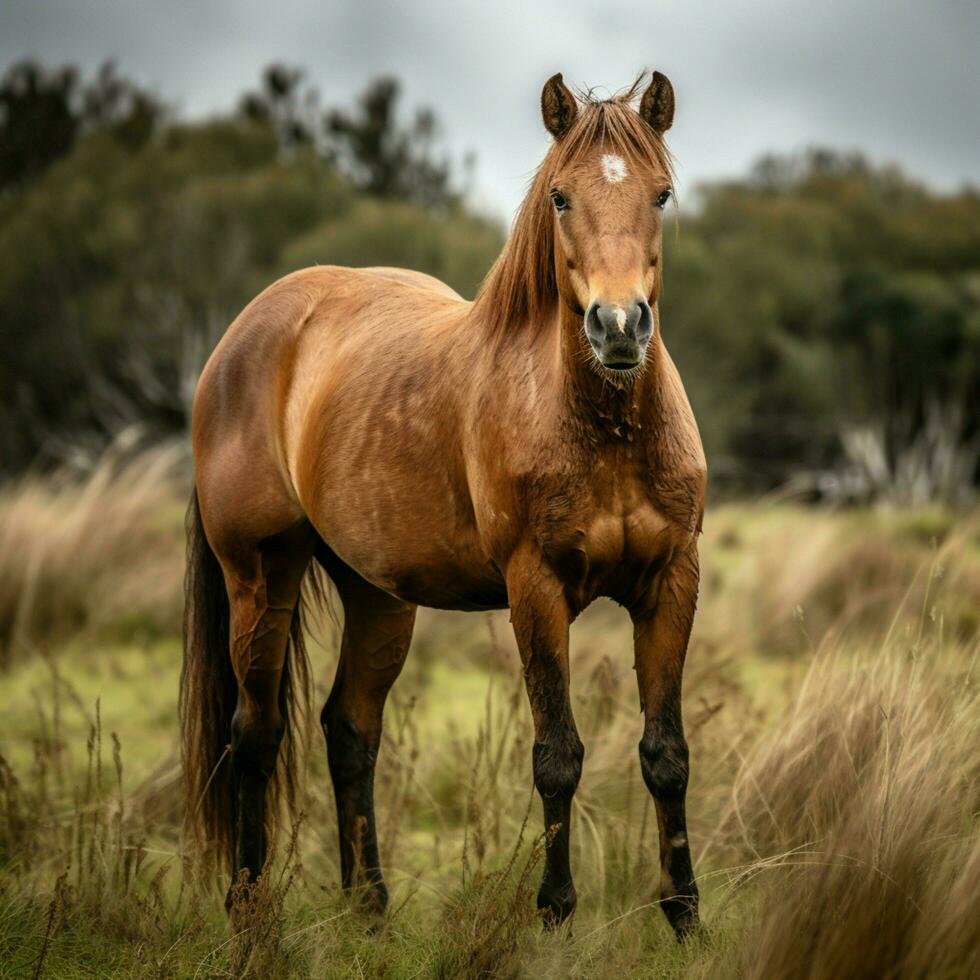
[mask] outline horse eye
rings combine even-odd
[[[672,195],[672,188],[667,188],[657,197],[655,204],[656,207],[662,209],[669,201]]]
[[[568,208],[568,204],[567,200],[563,194],[556,190],[552,190],[550,193],[550,197],[556,209],[560,212],[565,210]]]

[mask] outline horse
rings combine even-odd
[[[674,118],[674,87],[655,71],[636,105],[645,77],[607,100],[569,90],[559,73],[544,84],[540,108],[552,144],[532,179],[505,246],[471,302],[429,275],[399,269],[319,266],[289,274],[262,291],[231,324],[202,371],[192,407],[194,489],[189,506],[184,658],[180,702],[187,808],[193,831],[229,864],[234,879],[255,882],[265,866],[277,791],[293,784],[297,687],[305,682],[300,595],[308,567],[327,573],[343,607],[343,631],[335,680],[320,716],[337,808],[342,885],[379,913],[387,906],[373,810],[373,782],[385,700],[407,657],[418,605],[455,610],[510,609],[533,720],[532,772],[547,830],[538,908],[547,925],[565,921],[577,905],[569,857],[570,815],[585,756],[569,696],[569,626],[597,596],[609,597],[626,608],[633,621],[635,667],[643,718],[639,755],[643,779],[655,802],[659,831],[661,908],[680,940],[698,924],[698,902],[684,811],[690,764],[681,713],[682,672],[699,588],[698,546],[706,484],[706,463],[694,414],[660,332],[663,213],[672,193],[671,160],[663,138]]]

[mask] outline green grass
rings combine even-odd
[[[506,614],[421,614],[410,660],[389,702],[376,786],[379,834],[392,902],[385,922],[367,920],[338,888],[335,817],[321,734],[312,731],[300,824],[280,840],[272,875],[247,903],[242,935],[231,932],[221,903],[225,882],[197,876],[181,839],[176,704],[180,649],[171,625],[180,564],[171,554],[140,557],[139,542],[127,542],[131,563],[92,576],[100,596],[118,578],[131,591],[142,575],[174,574],[153,586],[167,613],[146,609],[155,628],[134,630],[94,612],[74,633],[24,609],[34,581],[46,582],[45,609],[55,608],[65,556],[17,589],[17,555],[8,555],[3,608],[17,609],[16,640],[0,684],[0,977],[104,977],[622,977],[969,976],[978,966],[970,877],[980,872],[976,605],[980,596],[980,551],[975,518],[943,512],[818,512],[791,507],[731,506],[708,513],[704,543],[704,588],[685,678],[685,717],[692,757],[688,826],[703,896],[704,937],[679,947],[658,910],[657,819],[640,776],[636,750],[641,731],[627,615],[610,603],[596,603],[572,631],[572,703],[588,755],[573,814],[572,854],[580,905],[571,924],[554,933],[543,931],[533,909],[541,858],[541,810],[530,780],[530,717]],[[317,699],[325,698],[336,658],[336,628],[324,620],[311,647]],[[179,549],[179,508],[171,505],[150,532],[154,547]],[[64,583],[79,609],[94,602],[81,577]],[[0,539],[4,507],[23,524],[28,500],[0,500]],[[17,528],[24,541],[44,537],[44,522]],[[63,490],[57,505],[80,519]],[[31,485],[31,501],[47,500],[45,488]]]

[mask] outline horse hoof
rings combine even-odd
[[[538,910],[543,922],[545,929],[556,929],[571,916],[575,909],[577,897],[573,886],[563,892],[547,892],[543,890],[538,894],[537,902]]]
[[[661,901],[661,906],[668,921],[673,929],[678,942],[682,943],[691,938],[703,934],[698,912],[697,900],[681,896],[674,896]]]
[[[355,910],[368,920],[378,920],[379,924],[385,917],[389,899],[387,888],[383,881],[381,882],[365,883],[355,888],[348,888],[347,892]]]

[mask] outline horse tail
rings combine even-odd
[[[222,569],[204,533],[197,493],[194,489],[186,514],[186,565],[184,587],[185,600],[183,626],[184,658],[180,682],[179,705],[185,797],[185,830],[208,858],[231,856],[234,836],[233,794],[230,752],[231,723],[238,699],[238,685],[232,666],[229,639],[230,607]]]
[[[207,865],[215,861],[231,866],[236,831],[231,743],[232,723],[238,700],[238,680],[233,670],[230,647],[230,606],[222,568],[204,533],[196,488],[186,512],[186,555],[184,620],[183,625],[184,655],[179,698],[185,802],[185,833],[197,846]],[[295,820],[299,793],[299,771],[310,714],[311,684],[309,663],[305,646],[304,602],[301,596],[294,609],[279,688],[279,709],[284,729],[266,808],[269,834],[274,835],[282,798]],[[316,603],[324,602],[324,586],[310,567],[305,581],[308,597]]]

